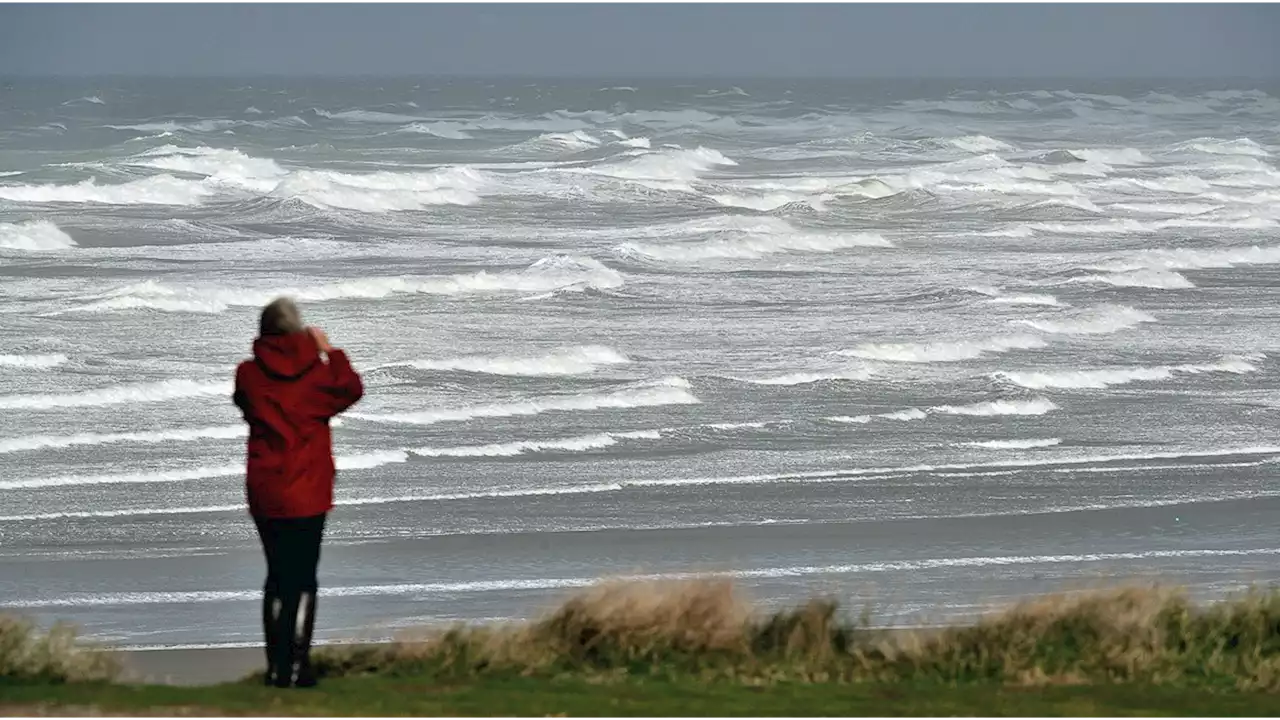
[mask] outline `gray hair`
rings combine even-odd
[[[299,308],[293,299],[286,297],[281,297],[274,300],[263,308],[260,318],[260,335],[286,335],[301,332],[305,329]]]

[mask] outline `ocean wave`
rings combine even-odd
[[[985,153],[1001,151],[1010,151],[1016,149],[1008,143],[983,135],[970,135],[961,137],[949,138],[945,140],[948,144],[966,152]]]
[[[24,171],[0,171],[0,178],[8,177],[12,177],[24,174]]]
[[[438,122],[415,122],[400,128],[395,132],[425,134],[444,139],[457,140],[467,140],[472,139],[472,135],[468,133],[468,126],[461,123],[440,121]]]
[[[472,205],[481,201],[478,193],[489,181],[485,175],[469,167],[446,167],[434,171],[413,173],[383,172],[356,174],[318,170],[297,170],[284,177],[270,192],[274,197],[293,198],[320,208],[333,208],[373,213],[390,211],[419,210],[441,205]]]
[[[1161,270],[1144,270],[1126,272],[1084,276],[1071,279],[1074,283],[1099,283],[1111,285],[1118,287],[1164,289],[1187,289],[1196,287],[1191,281],[1177,272]]]
[[[872,378],[874,373],[862,368],[844,368],[818,371],[797,372],[765,377],[750,377],[734,376],[727,378],[733,381],[765,386],[792,386],[822,382],[848,380],[853,381],[864,381]]]
[[[639,154],[627,160],[604,163],[588,167],[575,168],[571,171],[603,176],[623,180],[656,183],[658,187],[680,190],[690,190],[688,183],[700,177],[704,173],[718,166],[736,166],[737,162],[710,148],[699,147],[695,149],[669,148]]]
[[[55,368],[68,362],[68,357],[62,354],[19,355],[8,354],[0,354],[0,368],[4,368],[20,370],[47,370]]]
[[[633,148],[642,149],[651,149],[651,140],[647,137],[642,137],[628,138],[624,137],[619,139],[618,144],[621,145]]]
[[[145,281],[89,298],[94,301],[73,310],[81,312],[103,312],[144,309],[172,312],[220,313],[231,307],[258,307],[281,295],[288,295],[304,302],[320,302],[350,299],[378,299],[400,294],[450,295],[552,291],[570,287],[617,288],[625,283],[621,274],[588,257],[553,256],[541,260],[522,270],[493,273],[486,271],[463,275],[415,277],[411,276],[362,278],[300,288],[242,289],[173,286],[155,281]]]
[[[622,244],[618,250],[625,255],[664,261],[691,262],[719,259],[757,259],[771,254],[792,253],[829,253],[856,247],[892,247],[891,243],[878,234],[862,233],[845,234],[811,230],[800,230],[785,220],[778,218],[722,217],[710,223],[695,223],[682,226],[683,231],[695,235],[710,235],[711,239],[670,243],[653,243],[631,242]]]
[[[119,184],[99,185],[95,178],[72,184],[0,185],[0,198],[22,203],[67,203],[125,205],[149,204],[158,205],[196,205],[215,193],[215,189],[199,181],[183,180],[166,173]]]
[[[1202,137],[1175,146],[1174,150],[1189,150],[1207,154],[1220,155],[1240,155],[1259,158],[1270,157],[1271,153],[1267,149],[1257,142],[1247,138],[1240,138],[1233,140],[1225,140],[1209,137]]]
[[[360,412],[347,414],[349,418],[371,422],[416,425],[429,425],[444,422],[461,422],[477,418],[531,416],[554,411],[589,411],[607,409],[625,409],[643,407],[698,404],[699,400],[690,391],[688,382],[680,378],[669,378],[658,382],[641,384],[610,393],[549,396],[523,401],[406,413],[374,414]]]
[[[1130,307],[1110,305],[1097,307],[1087,310],[1068,320],[1039,319],[1019,321],[1042,332],[1053,334],[1087,335],[1110,334],[1145,323],[1156,322],[1156,318],[1145,312]]]
[[[1085,161],[1092,161],[1108,165],[1139,166],[1153,162],[1152,158],[1136,148],[1091,148],[1087,149],[1074,149],[1069,152]]]
[[[822,418],[827,421],[843,424],[867,424],[877,420],[887,420],[897,422],[909,422],[928,419],[931,415],[944,415],[978,417],[1013,416],[1034,416],[1043,415],[1058,409],[1057,405],[1045,398],[994,400],[959,406],[947,405],[919,408],[915,407],[882,413],[856,416],[831,416]]]
[[[987,302],[995,304],[1022,306],[1061,306],[1061,302],[1056,297],[1046,294],[1021,293],[1007,294],[997,288],[973,287],[969,290],[988,297]]]
[[[959,443],[960,446],[993,449],[1019,450],[1052,447],[1062,444],[1059,438],[1046,438],[1044,439],[1022,439],[978,441]]]
[[[106,105],[105,101],[98,96],[95,95],[82,97],[62,103],[63,106],[67,106],[81,104]]]
[[[427,359],[385,364],[373,367],[370,371],[384,368],[403,367],[424,370],[467,372],[509,376],[562,376],[586,374],[593,372],[603,366],[625,364],[632,361],[625,355],[605,346],[588,345],[559,349],[539,356],[525,357],[499,356],[468,356],[440,359]]]
[[[1036,349],[1046,347],[1047,343],[1038,337],[1027,335],[1011,335],[1007,336],[994,336],[974,341],[948,341],[913,343],[866,343],[853,349],[837,351],[838,354],[885,362],[918,363],[956,362],[981,358],[990,355],[1025,349]]]
[[[1114,262],[1103,269],[1119,272],[1133,272],[1148,269],[1162,269],[1168,271],[1229,268],[1241,265],[1257,265],[1280,264],[1280,246],[1267,247],[1252,246],[1203,250],[1189,248],[1148,250],[1139,252],[1128,258]]]
[[[245,469],[243,462],[220,465],[209,465],[179,470],[83,476],[67,476],[10,480],[0,480],[0,490],[31,489],[101,485],[119,485],[173,483],[244,475]],[[335,462],[338,470],[350,470],[371,469],[389,464],[402,463],[408,461],[408,454],[402,451],[380,451],[376,452],[336,457]]]
[[[1100,389],[1137,382],[1163,381],[1171,379],[1178,374],[1200,375],[1214,373],[1245,374],[1254,372],[1258,369],[1252,358],[1224,358],[1217,363],[1146,367],[1132,367],[1071,371],[1025,372],[996,372],[994,377],[1026,388],[1038,390],[1049,389]]]
[[[396,124],[409,123],[426,120],[420,117],[366,110],[353,110],[334,112],[313,108],[312,112],[316,115],[325,119],[349,122],[379,124]]]
[[[166,380],[160,382],[113,386],[96,390],[65,393],[0,395],[0,409],[19,409],[42,410],[64,408],[95,407],[125,404],[164,402],[177,399],[223,395],[229,398],[231,393],[230,382],[200,382],[188,380]]]
[[[76,247],[77,243],[67,234],[50,221],[42,220],[35,220],[16,223],[0,223],[0,249],[30,252],[47,252],[63,250]]]
[[[663,438],[659,431],[635,431],[619,433],[603,433],[569,438],[540,440],[518,441],[485,445],[442,448],[421,448],[409,450],[413,454],[426,457],[476,458],[481,457],[509,457],[532,453],[555,452],[583,452],[611,447],[624,440],[657,440]]]
[[[983,417],[1000,416],[1036,416],[1043,415],[1058,409],[1056,404],[1045,398],[1034,398],[1030,399],[996,400],[960,406],[937,406],[929,408],[929,413],[950,415]]]
[[[208,439],[237,439],[246,436],[246,427],[242,425],[231,425],[189,429],[120,433],[86,433],[71,435],[40,435],[0,439],[0,454],[16,452],[121,443],[155,444],[177,442],[190,442]]]

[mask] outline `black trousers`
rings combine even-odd
[[[325,523],[327,516],[323,514],[311,517],[278,519],[268,518],[254,518],[258,533],[262,543],[267,566],[267,576],[264,587],[265,593],[282,596],[303,592],[315,592],[318,588],[317,571]]]
[[[326,515],[284,519],[255,518],[267,565],[267,576],[264,584],[262,614],[267,664],[266,682],[283,688],[295,683],[299,685],[314,685],[314,678],[310,672],[309,654],[314,627],[318,586],[317,573]]]

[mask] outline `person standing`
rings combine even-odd
[[[296,302],[280,297],[263,308],[252,358],[237,366],[233,399],[248,425],[246,489],[249,510],[261,541],[268,568],[261,609],[267,664],[265,683],[277,687],[313,687],[317,681],[310,662],[310,649],[315,622],[318,587],[317,571],[326,517],[333,507],[335,469],[329,420],[355,404],[363,395],[363,382],[343,351],[331,346],[324,331],[304,325]]]

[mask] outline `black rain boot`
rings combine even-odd
[[[281,610],[276,619],[276,644],[273,655],[273,666],[275,674],[272,684],[279,689],[292,687],[294,670],[293,663],[294,652],[292,639],[295,635],[298,618],[300,594],[296,591],[284,591],[281,598]]]
[[[317,686],[317,678],[311,664],[310,653],[315,623],[317,593],[313,590],[301,594],[293,644],[293,667],[295,688],[310,688]]]
[[[262,619],[265,642],[265,652],[267,668],[263,678],[266,686],[273,686],[278,675],[277,657],[280,640],[278,624],[282,608],[282,601],[278,594],[270,590],[265,590],[263,599],[262,612]]]

